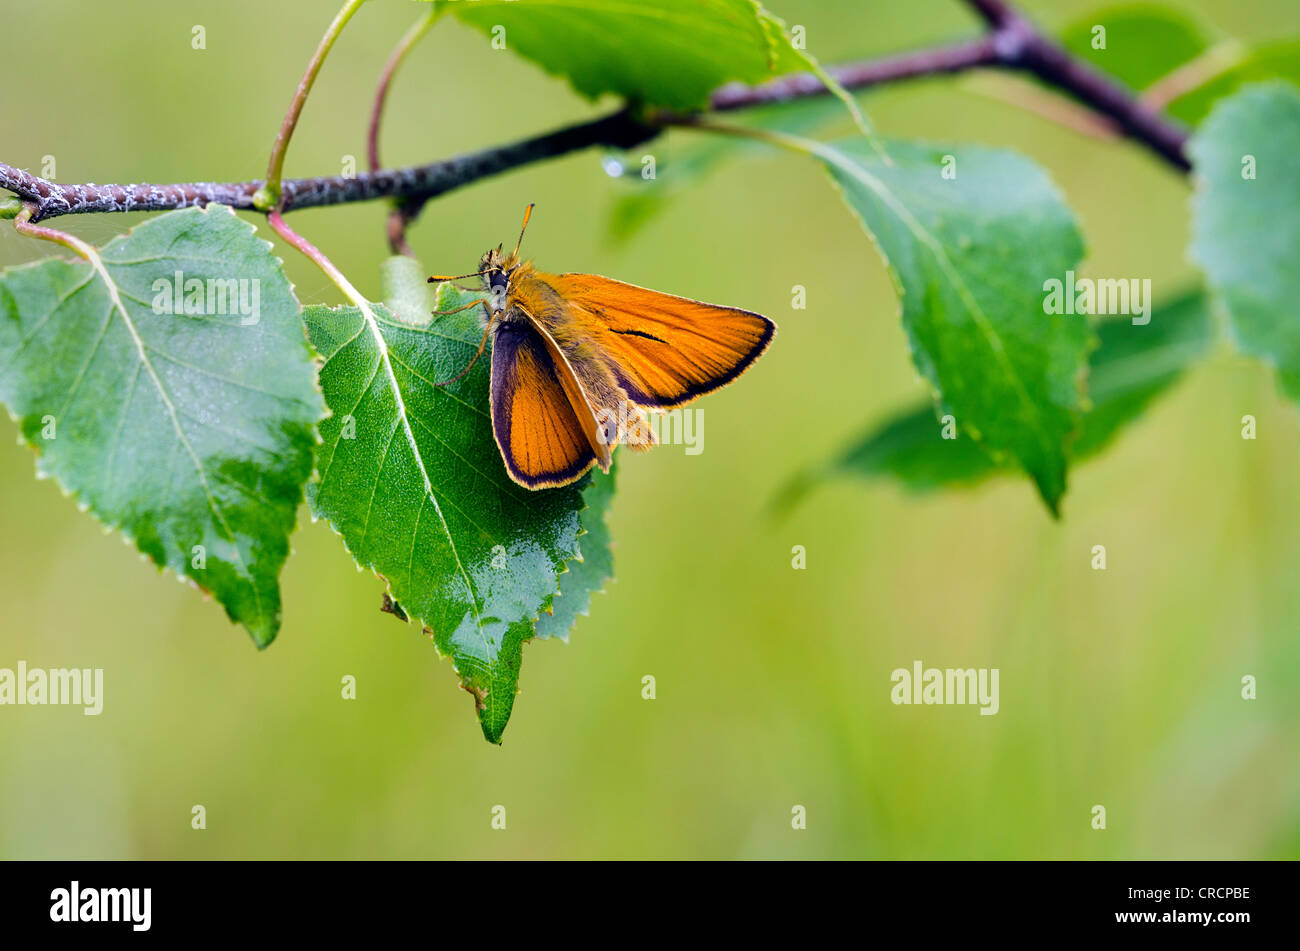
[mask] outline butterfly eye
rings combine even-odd
[[[488,277],[490,287],[494,293],[504,291],[508,284],[508,274],[498,269],[489,273]]]

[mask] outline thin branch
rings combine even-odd
[[[1114,122],[1121,133],[1148,148],[1178,169],[1187,170],[1185,129],[1139,101],[1129,89],[1073,57],[1002,0],[966,0],[990,23],[991,31],[981,38],[831,69],[832,75],[848,89],[861,89],[899,80],[993,66],[1024,71],[1035,75]],[[457,188],[518,167],[592,147],[632,148],[654,139],[675,116],[640,115],[626,107],[602,117],[517,142],[419,166],[374,170],[356,175],[285,180],[281,187],[281,211],[386,198],[399,198],[402,229],[428,200]],[[50,182],[0,162],[0,185],[36,207],[32,221],[68,214],[167,210],[217,202],[248,211],[260,207],[253,199],[263,182],[114,185],[67,185]],[[812,75],[798,74],[753,87],[729,85],[716,90],[709,107],[716,111],[727,111],[826,93],[824,85]]]
[[[1030,79],[1012,74],[987,74],[981,76],[973,75],[962,84],[964,88],[1017,107],[1085,136],[1104,141],[1114,141],[1121,137],[1115,122],[1055,90],[1046,88]]]
[[[999,65],[995,41],[991,34],[971,40],[833,68],[827,70],[840,84],[849,89],[860,89],[902,80],[955,73],[979,67],[990,67]],[[710,110],[727,111],[826,93],[826,88],[817,77],[809,73],[798,73],[757,86],[734,83],[718,88],[710,98]]]
[[[433,196],[513,168],[595,146],[629,148],[655,137],[661,129],[638,122],[627,109],[610,115],[522,141],[424,165],[339,176],[283,180],[281,212],[312,207],[396,197]],[[109,185],[73,185],[50,182],[0,162],[0,186],[38,207],[35,221],[67,214],[161,211],[219,202],[239,210],[255,210],[254,196],[264,182]]]

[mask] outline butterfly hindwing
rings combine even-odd
[[[530,489],[570,484],[598,460],[562,386],[558,370],[540,334],[525,323],[513,321],[498,324],[493,341],[491,383],[491,412],[494,434],[511,478]]]

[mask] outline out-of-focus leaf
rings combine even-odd
[[[1193,125],[1201,123],[1218,101],[1231,95],[1245,85],[1279,78],[1300,86],[1300,39],[1292,39],[1260,45],[1246,52],[1235,65],[1221,72],[1172,101],[1166,110],[1176,118]]]
[[[1177,68],[1194,59],[1208,48],[1210,30],[1186,12],[1164,4],[1134,3],[1104,8],[1083,16],[1062,31],[1061,41],[1070,52],[1137,90],[1143,89]]]
[[[1210,347],[1218,333],[1205,294],[1196,291],[1152,312],[1150,325],[1135,325],[1123,318],[1105,320],[1098,327],[1099,348],[1092,355],[1088,380],[1090,407],[1084,416],[1080,432],[1072,447],[1072,455],[1080,460],[1104,450],[1123,428],[1138,418],[1155,398],[1172,386]]]
[[[1148,325],[1133,325],[1129,319],[1108,319],[1097,326],[1100,344],[1090,357],[1089,385],[1091,406],[1083,417],[1079,435],[1072,446],[1072,457],[1077,463],[1100,452],[1205,353],[1215,338],[1215,328],[1206,297],[1197,291],[1154,311]],[[1011,470],[1009,466],[1000,466],[973,440],[958,431],[953,439],[942,438],[943,427],[931,406],[921,406],[871,430],[826,465],[798,476],[784,491],[776,508],[786,510],[822,481],[837,476],[891,477],[910,490],[921,491],[970,485]]]
[[[1233,334],[1241,350],[1275,366],[1282,390],[1300,401],[1300,265],[1300,89],[1278,81],[1246,88],[1217,105],[1188,146],[1196,181],[1191,254],[1206,275],[1209,286],[1228,315]]]

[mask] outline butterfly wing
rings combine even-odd
[[[718,306],[659,292],[596,275],[569,273],[542,278],[565,303],[582,332],[594,342],[630,399],[640,405],[664,409],[680,406],[737,378],[767,347],[775,333],[775,324],[761,315],[736,308]]]
[[[564,393],[590,447],[596,455],[597,462],[606,473],[611,464],[611,444],[616,441],[616,435],[603,430],[596,420],[593,394],[588,393],[581,382],[573,364],[547,328],[524,306],[516,301],[510,307],[516,317],[525,319],[546,349]]]
[[[597,462],[597,457],[567,395],[558,368],[540,334],[525,322],[510,321],[498,324],[493,341],[490,403],[494,434],[510,477],[523,486],[534,489],[564,485],[576,480]]]

